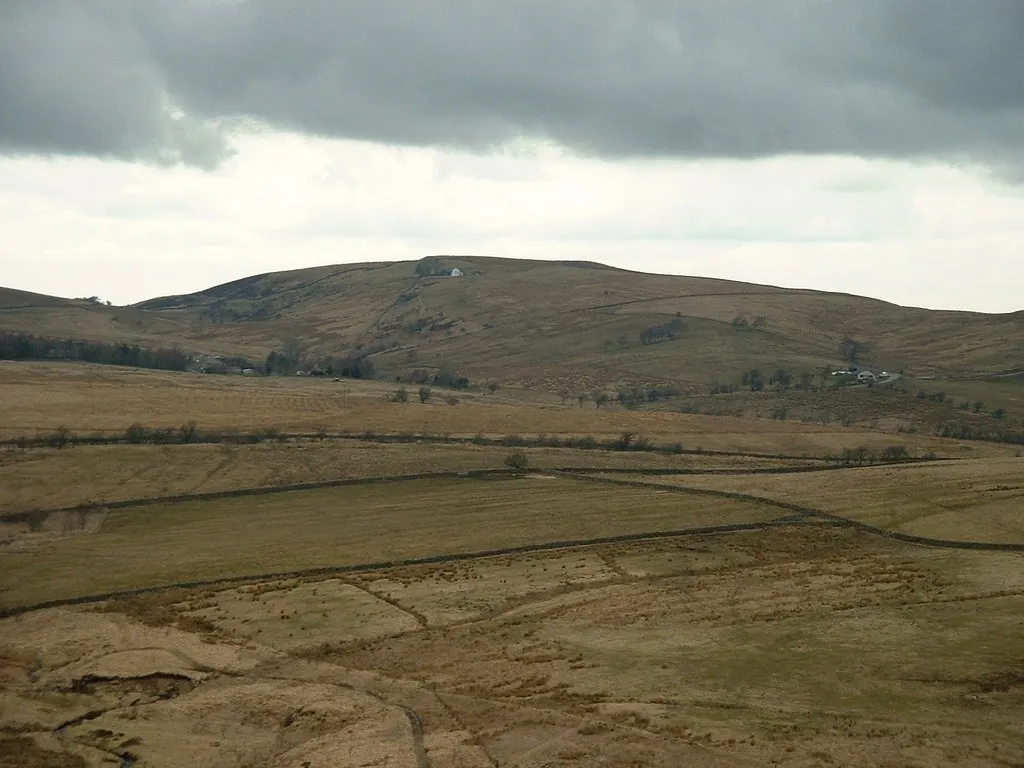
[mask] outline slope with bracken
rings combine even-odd
[[[921,376],[992,376],[1024,368],[1024,312],[1000,315],[907,308],[863,297],[702,278],[644,274],[586,262],[551,262],[445,255],[417,262],[347,264],[259,275],[187,295],[153,299],[131,307],[112,307],[9,291],[0,296],[0,330],[165,346],[176,344],[192,351],[261,359],[290,340],[308,355],[371,354],[378,372],[394,377],[416,368],[451,368],[477,381],[490,379],[548,390],[612,385],[636,380],[672,382],[684,390],[702,388],[715,379],[734,380],[745,369],[819,372],[824,365],[842,365],[855,341],[860,365],[912,372]],[[464,275],[450,277],[453,267]]]

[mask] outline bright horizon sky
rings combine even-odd
[[[590,260],[639,271],[715,277],[865,295],[912,306],[994,312],[1024,310],[1024,91],[1015,72],[1024,71],[1024,4],[931,2],[836,4],[797,0],[676,3],[648,0],[596,17],[578,0],[508,4],[478,0],[440,0],[434,11],[389,2],[308,0],[302,16],[266,0],[78,4],[13,1],[0,9],[0,285],[59,296],[99,296],[119,304],[204,288],[257,273],[338,263],[415,259],[437,254]]]

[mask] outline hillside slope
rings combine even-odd
[[[460,256],[409,262],[337,265],[254,276],[189,295],[158,298],[130,307],[105,307],[61,300],[8,307],[0,300],[0,328],[40,334],[159,345],[178,344],[189,350],[263,358],[271,350],[297,340],[308,359],[354,352],[371,354],[379,373],[395,376],[417,368],[451,368],[477,381],[490,379],[553,390],[639,381],[662,381],[704,388],[712,380],[733,381],[745,370],[813,372],[844,362],[843,341],[860,342],[859,365],[911,371],[918,376],[992,375],[1024,368],[1024,312],[1002,315],[912,309],[862,297],[700,278],[643,274],[585,262],[547,262]],[[463,277],[423,274],[461,269]]]

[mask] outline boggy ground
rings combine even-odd
[[[1024,605],[1024,555],[920,548],[850,530],[796,525],[758,531],[581,548],[363,573],[340,578],[267,582],[216,590],[166,592],[94,606],[36,611],[0,621],[0,766],[90,766],[127,764],[126,755],[138,766],[390,766],[880,766],[1014,766],[1024,762],[1024,647],[1019,618]]]

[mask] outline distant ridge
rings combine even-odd
[[[454,369],[476,381],[488,379],[558,392],[635,380],[671,382],[704,390],[714,380],[728,381],[753,368],[811,373],[846,362],[844,350],[856,349],[859,364],[932,376],[995,375],[1024,368],[1024,311],[1001,315],[908,308],[861,296],[708,278],[646,274],[586,261],[536,261],[466,255],[434,255],[418,261],[343,264],[252,275],[189,294],[154,298],[129,307],[112,307],[0,288],[0,330],[158,346],[178,345],[188,351],[262,359],[288,342],[312,361],[319,356],[370,356],[379,375],[404,375],[415,369]],[[456,266],[464,276],[449,276]]]

